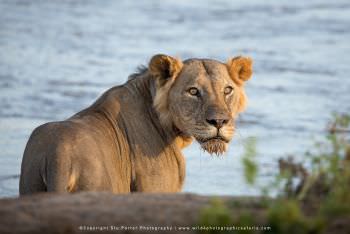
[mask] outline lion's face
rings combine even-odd
[[[191,59],[183,62],[164,55],[158,55],[153,57],[150,64],[150,68],[157,80],[156,94],[154,100],[154,104],[157,111],[163,124],[169,126],[171,125],[181,131],[183,135],[193,137],[199,142],[203,149],[210,153],[221,154],[227,150],[227,146],[234,134],[234,121],[237,114],[243,110],[246,102],[246,98],[243,87],[243,82],[250,78],[252,71],[250,59],[239,57],[232,59],[226,64],[214,60],[204,59]]]

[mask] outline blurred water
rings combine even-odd
[[[112,86],[124,83],[137,65],[146,63],[154,53],[165,53],[183,58],[196,57],[206,57],[225,61],[228,57],[242,54],[251,56],[254,60],[255,75],[246,87],[250,101],[248,111],[242,115],[237,134],[225,158],[213,158],[202,152],[196,143],[185,150],[187,162],[187,176],[184,191],[205,194],[253,194],[257,192],[245,185],[242,175],[241,157],[244,139],[254,135],[258,140],[259,183],[263,183],[277,171],[276,159],[287,154],[296,154],[302,158],[302,154],[323,131],[332,111],[350,112],[350,81],[349,77],[350,47],[350,2],[346,0],[274,1],[230,1],[188,1],[184,0],[162,1],[143,1],[29,0],[0,0],[0,196],[13,196],[18,194],[18,177],[23,150],[30,133],[37,126],[45,122],[64,119],[92,103],[101,93]]]

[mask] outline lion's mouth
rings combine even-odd
[[[221,136],[216,136],[214,137],[213,137],[205,139],[199,141],[200,143],[204,143],[210,141],[222,141],[226,143],[227,143],[230,141],[225,138]]]
[[[200,144],[202,148],[203,149],[209,153],[212,154],[220,155],[227,151],[227,143],[230,141],[225,138],[221,136],[216,136],[214,137],[203,139],[199,139],[197,140]]]

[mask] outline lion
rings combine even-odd
[[[32,132],[25,149],[22,162],[19,189],[20,195],[46,192],[109,191],[115,193],[146,192],[179,192],[182,188],[185,176],[185,160],[181,150],[196,140],[204,150],[212,154],[222,155],[226,150],[235,130],[235,119],[245,108],[247,99],[243,85],[252,75],[252,59],[245,57],[231,58],[225,63],[209,59],[188,59],[184,61],[167,55],[158,54],[152,57],[148,66],[131,75],[125,84],[111,88],[103,94],[95,103],[64,121],[46,123],[38,127]]]

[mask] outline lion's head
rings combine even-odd
[[[252,59],[244,57],[236,57],[228,60],[226,64],[214,60],[206,59],[191,59],[183,61],[166,55],[155,55],[151,60],[149,64],[149,72],[155,80],[155,84],[154,106],[164,127],[171,127],[177,129],[185,136],[195,138],[204,150],[210,153],[221,154],[227,150],[227,146],[233,136],[235,128],[235,119],[238,113],[242,112],[246,105],[246,97],[244,89],[244,82],[248,80],[252,74]]]

